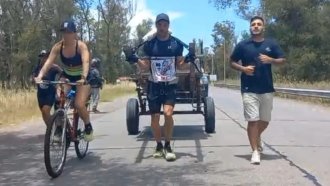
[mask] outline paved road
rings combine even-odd
[[[238,91],[213,87],[210,92],[216,103],[216,133],[208,135],[203,132],[203,117],[199,115],[176,115],[173,145],[178,158],[176,162],[167,162],[162,159],[153,159],[151,155],[155,144],[153,141],[149,125],[149,116],[140,117],[140,135],[128,137],[125,124],[125,107],[126,99],[119,99],[114,102],[102,105],[102,109],[107,112],[91,116],[94,122],[96,139],[92,142],[88,156],[83,160],[78,160],[75,156],[73,149],[69,150],[67,161],[64,172],[59,178],[51,180],[46,173],[43,162],[43,138],[44,126],[39,122],[28,123],[17,127],[5,128],[0,129],[0,185],[121,185],[148,185],[152,186],[183,185],[275,185],[330,185],[330,109],[316,105],[276,98],[274,104],[273,121],[263,137],[266,147],[260,166],[250,165],[249,160],[251,151],[248,143],[245,129],[246,125],[243,118],[240,94]],[[190,106],[179,105],[176,109],[190,109]]]

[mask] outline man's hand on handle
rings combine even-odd
[[[40,84],[42,82],[42,78],[38,76],[34,78],[34,82],[37,84]]]
[[[126,56],[126,61],[130,63],[131,64],[137,63],[139,59],[138,55],[135,53],[131,54],[130,56]]]
[[[196,58],[196,55],[191,53],[189,53],[185,56],[184,61],[185,63],[194,62]]]
[[[137,54],[135,49],[130,47],[131,46],[125,46],[123,49],[123,53],[124,51],[126,61],[130,63],[131,64],[137,63],[139,59],[139,56]]]

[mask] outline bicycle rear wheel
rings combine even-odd
[[[67,136],[66,129],[67,125],[65,124],[66,120],[66,116],[63,110],[58,110],[53,114],[48,123],[44,141],[44,160],[46,169],[48,174],[53,178],[55,178],[59,176],[62,172],[65,164],[67,152]]]
[[[86,155],[88,150],[89,144],[89,142],[85,140],[84,136],[85,134],[85,127],[84,123],[81,118],[77,114],[75,117],[77,118],[74,125],[74,129],[77,137],[76,136],[75,147],[76,154],[79,159],[83,159]]]

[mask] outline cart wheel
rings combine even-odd
[[[206,133],[214,133],[215,131],[215,109],[214,102],[213,98],[209,97],[205,97],[204,104],[204,113],[205,125],[205,129]]]
[[[130,98],[127,103],[126,112],[126,118],[127,130],[129,135],[135,135],[139,133],[139,107],[138,100],[134,98]]]

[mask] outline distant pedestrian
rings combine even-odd
[[[89,84],[90,84],[92,89],[91,94],[92,111],[96,113],[100,112],[97,108],[100,97],[100,89],[102,88],[103,84],[103,80],[99,70],[97,67],[99,66],[100,60],[96,58],[94,58],[91,63],[90,76]]]

